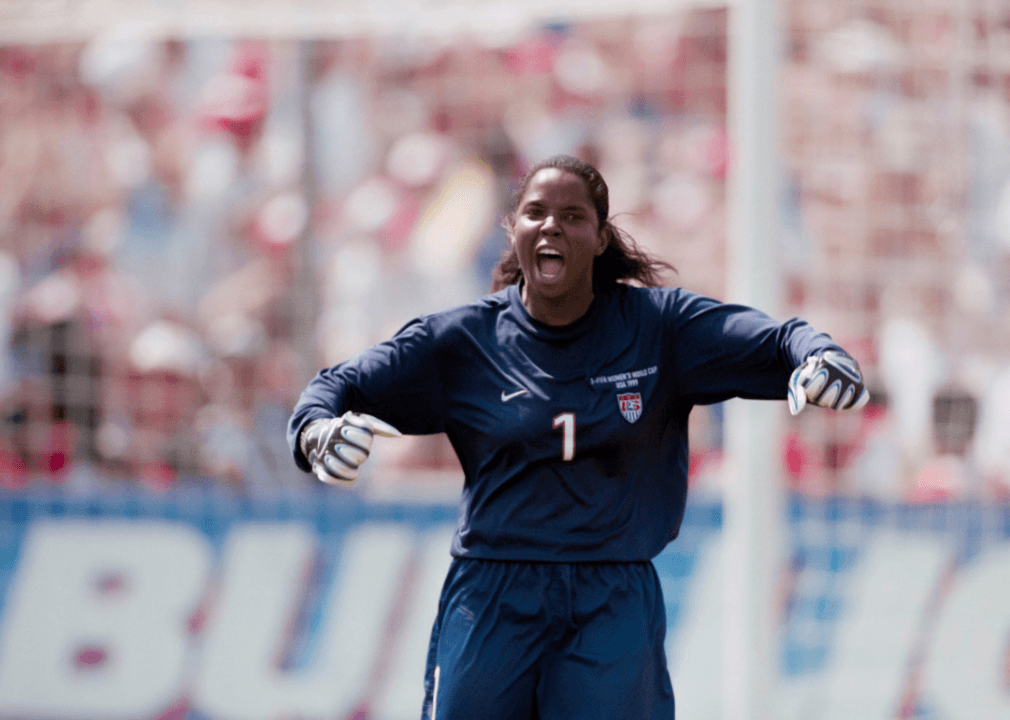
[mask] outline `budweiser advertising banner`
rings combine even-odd
[[[186,718],[213,720],[417,718],[424,659],[455,520],[455,508],[439,505],[372,504],[326,492],[298,498],[240,499],[226,494],[180,493],[167,496],[5,496],[0,509],[0,717],[65,720]],[[858,501],[795,499],[788,510],[789,554],[782,570],[779,716],[782,720],[913,717],[973,720],[1010,717],[1005,677],[1010,621],[1010,514],[1005,507],[964,505],[884,506]],[[682,534],[656,561],[667,598],[668,648],[679,714],[691,720],[720,718],[721,509],[717,503],[691,504]]]

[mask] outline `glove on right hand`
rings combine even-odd
[[[402,435],[397,429],[373,416],[347,411],[342,417],[312,420],[302,431],[300,437],[300,448],[311,466],[313,474],[324,483],[351,486],[357,478],[360,467],[369,456],[375,434],[390,437],[398,437]]]

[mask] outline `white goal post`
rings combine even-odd
[[[102,35],[135,37],[238,36],[296,39],[331,39],[377,34],[408,33],[423,36],[442,36],[463,33],[506,35],[551,22],[662,14],[697,8],[726,8],[736,3],[707,0],[631,0],[621,3],[599,0],[523,0],[517,3],[498,0],[275,0],[0,0],[0,44],[86,40]]]
[[[723,668],[722,719],[727,720],[773,720],[780,716],[776,704],[779,681],[777,590],[785,564],[783,528],[785,513],[779,454],[782,419],[786,410],[782,404],[735,400],[727,403],[725,453],[729,461],[723,487]],[[781,203],[776,121],[776,68],[780,43],[774,0],[753,0],[738,4],[729,12],[727,84],[728,124],[732,150],[728,189],[727,286],[730,299],[776,315],[780,308],[777,254]]]

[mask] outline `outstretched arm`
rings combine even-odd
[[[708,404],[736,397],[752,399],[786,399],[791,375],[807,358],[831,351],[843,353],[842,348],[827,335],[816,330],[798,317],[780,322],[753,308],[719,301],[682,290],[670,296],[670,306],[667,312],[667,340],[676,369],[680,395],[693,404]]]
[[[305,472],[312,472],[325,482],[351,481],[356,477],[356,469],[367,456],[374,434],[422,434],[442,431],[443,402],[441,382],[434,358],[433,341],[425,323],[419,320],[408,324],[390,340],[367,349],[351,360],[321,371],[308,383],[293,411],[288,426],[288,440],[296,465]],[[377,420],[368,420],[365,413]],[[315,459],[309,456],[314,449]]]

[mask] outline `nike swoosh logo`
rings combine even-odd
[[[507,402],[512,399],[520,395],[527,393],[529,391],[526,389],[521,389],[507,395],[503,389],[501,396],[501,402]]]

